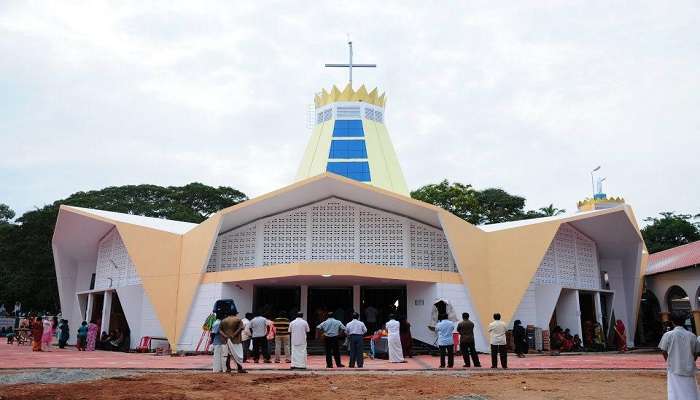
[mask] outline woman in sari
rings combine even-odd
[[[614,328],[615,334],[615,344],[618,351],[619,352],[623,353],[627,351],[626,338],[626,331],[624,323],[620,320],[617,320]]]
[[[40,317],[37,316],[31,323],[31,327],[32,343],[32,351],[42,351],[42,347],[43,323]]]
[[[96,346],[97,336],[99,329],[99,328],[93,319],[88,326],[87,343],[86,350],[89,351],[94,351]]]
[[[53,339],[53,334],[52,323],[47,316],[42,322],[43,326],[42,339],[41,337],[42,347],[42,351],[50,351],[50,346]]]

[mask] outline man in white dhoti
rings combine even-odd
[[[289,325],[289,330],[291,337],[291,369],[306,369],[307,353],[307,335],[310,331],[310,328],[307,322],[303,318],[303,313],[299,312],[294,320]]]
[[[389,315],[389,320],[386,324],[386,328],[388,335],[388,347],[389,361],[393,363],[402,363],[406,362],[403,357],[403,353],[401,344],[400,333],[400,322],[395,319],[397,318],[393,315]]]
[[[226,372],[231,372],[230,363],[231,359],[236,365],[237,373],[246,373],[242,365],[244,356],[242,342],[242,333],[245,327],[243,321],[235,314],[226,317],[220,322],[219,331],[224,338],[224,349],[227,356],[227,361],[225,364]]]
[[[697,357],[700,352],[700,344],[696,336],[683,327],[685,320],[685,315],[673,314],[672,319],[674,329],[664,334],[659,344],[659,348],[663,351],[663,356],[667,363],[667,386],[668,400],[700,400],[700,397],[695,376],[696,372],[696,361]]]

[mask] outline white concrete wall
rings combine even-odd
[[[431,319],[433,304],[436,300],[441,298],[447,300],[453,307],[458,320],[463,312],[469,312],[471,320],[475,323],[475,338],[477,351],[489,351],[488,343],[482,332],[482,320],[473,305],[464,284],[456,284],[415,283],[409,282],[407,285],[407,317],[412,326],[412,336],[416,339],[429,344],[434,345],[436,338],[435,333],[427,327],[432,323]],[[423,305],[415,305],[416,300],[422,300]]]
[[[625,285],[625,279],[623,273],[623,266],[621,260],[617,259],[601,259],[600,263],[602,271],[607,271],[611,290],[615,292],[613,301],[612,310],[616,319],[622,320],[627,328],[628,338],[628,346],[633,346],[634,332],[630,332],[633,324],[628,317],[628,302],[629,297]],[[611,326],[613,326],[615,321],[611,321]]]
[[[190,309],[188,318],[182,334],[181,335],[177,346],[178,350],[190,351],[195,349],[202,334],[202,326],[206,319],[212,312],[214,303],[218,300],[222,298],[222,283],[209,283],[200,285],[194,298]]]
[[[253,285],[250,283],[212,283],[200,285],[193,301],[185,327],[178,344],[178,350],[189,351],[194,351],[201,336],[202,332],[202,326],[208,316],[212,311],[214,303],[218,300],[223,299],[233,299],[241,317],[246,313],[252,311],[253,293]]]
[[[142,285],[132,285],[130,286],[124,286],[116,289],[117,295],[127,320],[130,332],[130,348],[135,348],[139,343],[141,336],[152,336],[143,334],[143,311],[144,291]]]
[[[581,336],[582,335],[582,331],[580,319],[580,310],[579,299],[577,290],[573,290],[563,289],[556,306],[557,324],[563,329],[570,329],[572,335],[577,334]]]

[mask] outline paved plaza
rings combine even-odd
[[[72,348],[62,349],[54,348],[49,352],[32,352],[30,346],[19,346],[0,343],[0,369],[51,368],[78,368],[192,370],[205,370],[211,367],[212,357],[208,355],[186,356],[175,357],[171,356],[157,356],[153,354],[96,351],[92,352],[79,352]],[[548,370],[571,369],[586,369],[595,370],[608,369],[661,370],[665,368],[661,354],[654,352],[627,353],[626,354],[604,353],[574,354],[558,356],[540,355],[530,355],[523,359],[519,359],[513,355],[509,355],[509,369],[541,369]],[[418,370],[437,369],[440,357],[428,356],[416,356],[401,364],[393,364],[385,360],[377,360],[365,359],[364,369],[369,370]],[[246,368],[264,370],[281,370],[288,369],[290,364],[282,363],[278,364],[274,363],[266,364],[261,362],[257,364],[250,362],[246,364]],[[326,370],[324,356],[309,356],[308,360],[309,370]],[[482,369],[490,370],[490,355],[480,354]],[[455,357],[455,369],[462,369],[462,357]],[[344,354],[343,362],[347,367],[348,357]]]

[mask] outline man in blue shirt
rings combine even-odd
[[[212,343],[213,345],[213,372],[226,372],[226,357],[228,353],[226,346],[226,338],[221,334],[220,327],[221,321],[218,317],[212,326],[211,333],[213,337]]]
[[[445,354],[447,354],[448,362],[447,364],[448,368],[453,368],[454,360],[454,342],[453,337],[454,323],[448,319],[447,314],[442,314],[438,316],[439,321],[436,327],[436,331],[438,338],[437,343],[439,347],[440,355],[440,368],[445,368]]]
[[[354,368],[356,363],[359,368],[363,368],[363,338],[367,331],[365,324],[359,320],[359,314],[355,311],[352,316],[353,317],[352,321],[348,323],[346,330],[349,341],[349,350],[350,356],[349,367]]]
[[[342,323],[333,317],[333,313],[328,313],[326,320],[316,327],[323,332],[324,339],[326,360],[327,368],[333,368],[333,359],[335,359],[336,367],[345,367],[341,363],[338,339],[338,337],[342,330],[344,332],[346,328]]]

